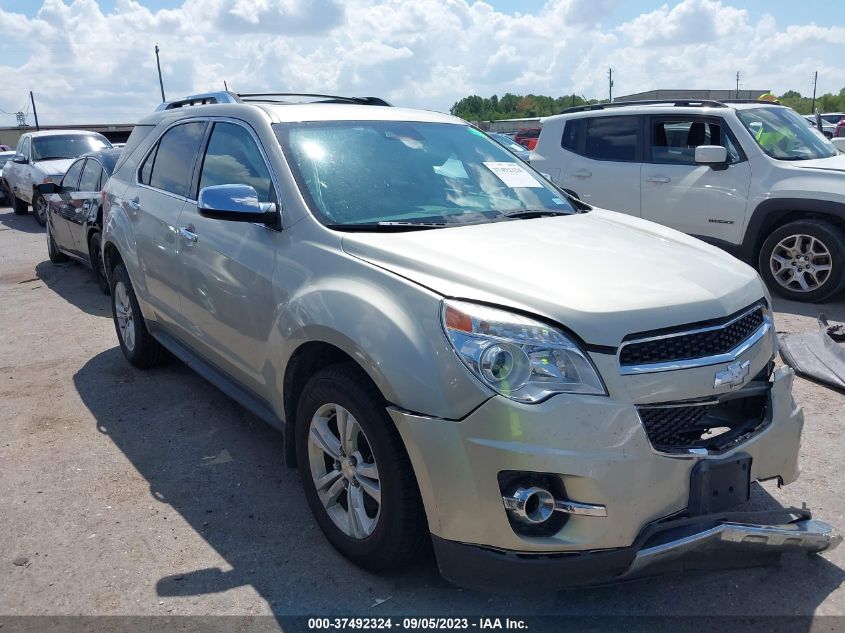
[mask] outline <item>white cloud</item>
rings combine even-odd
[[[186,0],[176,9],[152,11],[136,0],[119,0],[115,10],[105,15],[96,0],[45,0],[33,19],[0,9],[0,74],[3,78],[0,109],[11,113],[26,101],[29,89],[35,91],[42,123],[131,122],[153,110],[159,99],[153,44],[160,44],[165,87],[169,97],[222,88],[225,79],[233,90],[322,91],[383,96],[398,104],[444,110],[463,95],[523,92],[558,95],[574,91],[590,96],[606,96],[607,67],[614,67],[616,94],[671,87],[729,88],[738,69],[742,72],[744,87],[808,92],[811,70],[820,69],[820,91],[838,91],[844,83],[839,72],[845,38],[844,27],[803,24],[779,25],[772,16],[737,8],[725,0],[682,0],[638,16],[622,25],[606,23],[621,0],[549,0],[535,15],[505,14],[477,0]],[[3,114],[0,124],[13,125],[14,119]]]

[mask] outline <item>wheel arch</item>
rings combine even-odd
[[[776,229],[790,222],[809,219],[827,221],[845,232],[845,203],[821,200],[794,198],[777,198],[763,201],[754,209],[745,232],[745,238],[742,245],[742,259],[755,265],[759,257],[760,251],[767,237]]]
[[[364,376],[378,389],[378,386],[360,362],[352,355],[337,345],[321,340],[312,340],[300,344],[293,352],[285,368],[283,383],[283,405],[285,418],[284,441],[285,464],[294,468],[297,464],[295,439],[296,419],[296,411],[300,397],[308,380],[318,372],[333,365],[344,363],[354,363]]]

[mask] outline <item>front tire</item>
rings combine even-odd
[[[35,193],[32,204],[34,217],[37,223],[41,226],[46,226],[47,218],[47,203],[45,198],[39,193]]]
[[[297,410],[295,433],[298,465],[308,503],[322,531],[337,550],[357,565],[372,571],[399,568],[409,563],[416,555],[427,534],[424,512],[413,470],[401,439],[386,411],[386,402],[369,378],[352,362],[325,368],[311,378],[304,388]]]
[[[26,215],[28,211],[28,204],[13,194],[11,194],[11,200],[13,211],[15,215]]]
[[[124,355],[131,364],[140,368],[148,368],[159,364],[166,358],[166,351],[152,336],[148,330],[127,272],[123,264],[117,264],[111,274],[111,302],[113,318],[118,339]]]
[[[94,232],[89,239],[89,255],[94,276],[98,286],[104,294],[109,295],[110,291],[109,285],[105,269],[105,264],[102,249],[102,241],[100,232]]]
[[[840,290],[845,284],[845,234],[837,227],[821,220],[800,220],[780,227],[773,231],[764,242],[759,257],[759,270],[767,285],[776,293],[790,300],[806,302],[818,302],[823,301]]]

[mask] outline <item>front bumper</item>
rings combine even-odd
[[[478,589],[494,589],[502,587],[502,579],[506,579],[507,585],[529,589],[562,587],[622,581],[684,569],[719,568],[768,564],[787,551],[819,552],[835,548],[843,540],[828,524],[811,518],[807,511],[790,509],[776,513],[766,512],[743,516],[746,521],[731,519],[730,515],[710,516],[666,521],[649,526],[630,547],[577,553],[528,555],[457,543],[434,537],[434,545],[442,576],[460,586]],[[786,523],[754,523],[747,520],[770,518],[774,514],[793,514],[799,517]]]

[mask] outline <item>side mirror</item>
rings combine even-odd
[[[205,187],[199,192],[198,209],[200,215],[211,218],[232,221],[260,223],[275,223],[278,218],[278,213],[275,203],[259,203],[258,194],[254,188],[248,185],[228,184]]]
[[[36,188],[39,193],[46,196],[46,195],[55,194],[60,192],[60,187],[54,183],[43,183],[37,185]]]
[[[702,145],[695,148],[695,152],[694,159],[696,164],[705,165],[712,165],[723,164],[727,162],[727,150],[724,146],[708,145]]]
[[[21,154],[15,154],[12,159],[13,162],[19,164],[28,164],[29,161]]]

